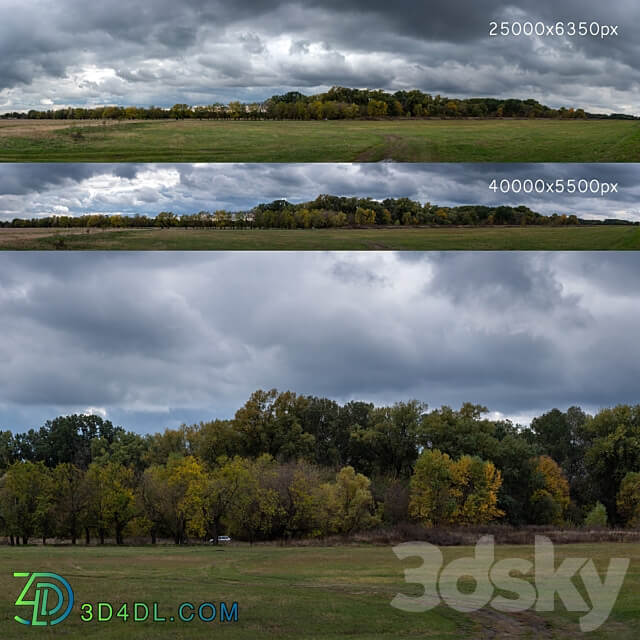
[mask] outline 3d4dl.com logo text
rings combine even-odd
[[[421,567],[404,569],[406,582],[421,584],[424,590],[421,596],[413,597],[398,593],[390,603],[396,608],[410,612],[423,612],[431,609],[443,602],[459,612],[474,612],[488,605],[501,612],[521,612],[533,608],[540,613],[554,611],[557,595],[568,611],[586,614],[579,619],[581,631],[588,632],[599,628],[608,618],[620,591],[630,562],[628,558],[612,558],[602,581],[592,559],[567,557],[556,567],[553,542],[545,536],[535,536],[534,563],[524,558],[506,558],[495,562],[494,536],[482,536],[476,545],[474,557],[460,557],[443,567],[443,555],[438,546],[423,542],[409,542],[392,547],[395,554],[400,560],[418,557],[422,559]],[[574,576],[580,577],[590,605],[582,596],[573,580]],[[460,581],[466,577],[473,578],[473,590],[459,588]],[[516,595],[510,598],[496,594],[496,590]],[[533,581],[512,574],[533,575]]]
[[[16,606],[31,607],[31,616],[26,618],[16,615],[15,620],[21,624],[35,626],[50,626],[58,624],[68,617],[73,606],[74,598],[73,590],[67,580],[56,574],[41,572],[26,573],[14,572],[14,577],[28,579],[15,603]]]
[[[79,605],[80,621],[85,623],[117,621],[138,623],[151,622],[157,623],[176,622],[189,623],[193,621],[227,623],[238,622],[238,602],[229,604],[222,601],[218,603],[204,601],[197,605],[190,602],[182,602],[173,615],[161,616],[159,602],[123,602],[116,604],[102,602],[84,602]],[[15,615],[14,619],[21,624],[34,627],[51,626],[58,624],[67,618],[71,612],[74,604],[74,593],[68,581],[58,574],[41,572],[14,572],[14,578],[27,579],[15,603],[19,607],[31,608],[28,617]]]

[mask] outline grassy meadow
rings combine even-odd
[[[640,226],[601,226],[596,227],[503,227],[383,228],[291,230],[207,230],[176,228],[168,229],[151,229],[93,230],[88,234],[85,229],[0,229],[0,250],[640,250]]]
[[[505,615],[488,606],[474,613],[460,613],[443,605],[422,613],[407,613],[389,606],[397,592],[412,596],[422,594],[419,585],[405,583],[403,569],[420,565],[419,559],[397,560],[390,547],[357,545],[330,547],[283,547],[262,545],[252,546],[234,544],[223,547],[112,547],[56,546],[0,547],[0,571],[4,586],[0,600],[0,627],[3,640],[33,638],[34,630],[14,622],[13,615],[28,615],[26,609],[13,605],[25,580],[13,578],[13,571],[49,571],[67,578],[75,593],[75,605],[69,617],[57,626],[37,629],[38,636],[122,640],[131,638],[194,639],[215,637],[248,640],[259,638],[318,640],[349,637],[355,640],[427,638],[442,639],[529,638],[563,639],[585,637],[577,623],[579,614],[566,612],[560,604],[552,613],[525,612]],[[637,638],[637,622],[640,615],[640,543],[556,545],[556,566],[567,556],[593,558],[599,571],[605,571],[610,557],[629,557],[632,562],[609,619],[588,638],[629,640]],[[125,602],[158,602],[158,612],[167,622],[138,622],[115,619],[108,622],[80,622],[80,604],[101,601],[119,605]],[[168,620],[185,600],[198,606],[202,602],[238,602],[238,623],[232,623]],[[519,557],[533,560],[532,546],[497,546],[495,559]],[[458,557],[473,555],[473,547],[449,547],[443,549],[445,564]],[[460,586],[472,590],[472,582]]]
[[[382,161],[413,162],[640,162],[640,121],[575,120],[399,120],[308,121],[145,121],[119,122],[44,120],[0,120],[0,161],[9,162],[164,162],[371,162]]]

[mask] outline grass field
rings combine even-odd
[[[1,120],[0,125],[0,161],[67,162],[159,161],[185,162],[372,162],[386,160],[405,162],[640,162],[640,121],[455,120],[307,121],[150,121],[118,123],[48,121],[44,120]]]
[[[389,606],[397,592],[412,596],[421,595],[421,587],[404,582],[403,569],[420,565],[418,559],[399,561],[389,547],[358,546],[338,547],[272,547],[268,546],[192,547],[52,547],[0,548],[0,562],[3,587],[0,602],[0,630],[3,640],[40,636],[124,640],[131,638],[193,639],[217,637],[247,640],[258,638],[299,639],[333,639],[349,637],[355,640],[427,638],[468,639],[503,638],[613,638],[625,640],[636,639],[640,613],[640,544],[556,545],[556,566],[567,556],[592,558],[600,572],[606,570],[610,557],[630,557],[631,565],[609,619],[597,630],[585,636],[578,627],[578,614],[566,612],[559,603],[553,613],[497,613],[491,606],[474,613],[462,614],[442,604],[426,613],[407,613]],[[76,601],[70,616],[57,626],[35,630],[18,624],[12,617],[29,613],[14,605],[24,581],[12,578],[14,571],[49,571],[67,578],[73,589]],[[167,618],[167,622],[80,621],[80,603],[102,601],[119,605],[124,602],[158,602],[159,615]],[[201,602],[238,602],[238,623],[232,623],[168,620],[185,600],[198,606]],[[532,546],[497,546],[496,558],[533,558]],[[445,564],[458,557],[474,555],[472,547],[451,547],[443,549]],[[468,580],[465,587],[472,590],[473,583]]]
[[[602,226],[554,228],[550,227],[415,228],[284,230],[238,230],[148,229],[105,231],[94,230],[88,235],[85,230],[27,229],[0,229],[0,250],[288,250],[640,250],[640,226]]]

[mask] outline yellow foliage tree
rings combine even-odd
[[[501,474],[492,462],[484,461],[477,457],[463,456],[455,461],[438,450],[428,450],[423,452],[417,462],[410,486],[410,515],[428,526],[436,526],[444,524],[470,525],[487,523],[505,514],[497,506],[498,492],[502,484]]]
[[[502,484],[501,473],[491,461],[486,462],[477,457],[465,455],[452,463],[452,476],[453,482],[452,493],[455,503],[455,507],[451,517],[452,523],[461,525],[484,524],[505,515],[497,506],[498,492]]]
[[[333,532],[343,534],[348,534],[374,525],[377,521],[373,513],[374,509],[374,504],[370,488],[370,480],[362,474],[356,473],[353,467],[348,466],[341,469],[336,476],[336,483],[329,483],[322,486],[322,490],[326,511],[324,532]]]
[[[534,491],[530,499],[535,518],[539,524],[561,524],[570,503],[569,486],[560,466],[549,456],[540,456],[535,459],[535,470],[539,475],[542,485]]]
[[[410,484],[410,493],[409,512],[411,516],[428,526],[438,526],[449,522],[455,505],[452,493],[452,460],[448,455],[437,450],[427,450],[422,453],[417,462]]]
[[[357,207],[355,214],[355,223],[365,225],[371,224],[375,224],[376,220],[376,215],[374,210]]]
[[[626,525],[630,527],[640,527],[640,472],[628,472],[622,480],[617,496],[617,507],[619,515],[622,517]]]

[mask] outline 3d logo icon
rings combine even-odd
[[[17,578],[27,578],[27,581],[14,605],[32,607],[32,612],[30,618],[23,618],[16,615],[15,620],[21,624],[35,626],[52,626],[58,624],[68,617],[73,606],[74,598],[73,591],[68,581],[57,574],[41,572],[14,572],[13,576]]]

